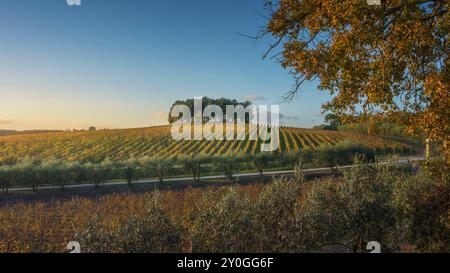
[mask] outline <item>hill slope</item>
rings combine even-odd
[[[69,132],[54,132],[34,134],[8,135],[0,136],[0,161],[10,157],[19,158],[30,157],[44,159],[53,157],[68,160],[87,160],[100,161],[107,158],[122,160],[147,156],[173,157],[180,154],[191,155],[202,152],[213,155],[217,154],[258,153],[260,141],[174,141],[170,134],[170,126],[160,126],[145,128],[95,131]],[[408,145],[373,136],[367,136],[348,132],[326,131],[292,128],[281,128],[279,152],[285,152],[296,151],[306,147],[314,149],[324,145],[332,146],[347,143],[354,143],[381,150],[387,149],[401,151],[409,149]]]

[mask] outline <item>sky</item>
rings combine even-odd
[[[255,104],[278,104],[286,122],[294,126],[309,127],[322,122],[321,105],[331,98],[329,94],[317,91],[317,82],[311,82],[304,85],[302,94],[291,103],[280,104],[280,97],[288,91],[293,83],[291,76],[271,59],[261,59],[271,41],[270,37],[257,41],[242,36],[237,33],[253,35],[267,22],[261,15],[264,0],[194,0],[190,1],[180,0],[81,0],[81,6],[68,6],[65,0],[0,0],[0,129],[69,129],[93,126],[100,128],[131,128],[167,124],[167,114],[173,101],[203,96],[215,98],[225,97],[239,100],[252,99]]]

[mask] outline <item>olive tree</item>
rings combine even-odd
[[[143,175],[150,177],[153,177],[155,176],[160,180],[158,181],[163,182],[167,174],[171,169],[173,165],[173,160],[160,158],[158,157],[146,157],[141,159],[140,158],[139,162],[141,166]]]
[[[217,164],[219,167],[220,171],[222,171],[226,178],[230,181],[232,181],[234,177],[234,173],[239,169],[239,158],[232,156],[227,155],[223,155],[221,156],[216,156],[213,160],[213,162]]]
[[[269,166],[270,162],[273,158],[273,156],[263,152],[253,155],[252,158],[251,157],[252,163],[261,176],[265,175],[263,174],[264,170]]]
[[[186,171],[191,173],[193,177],[194,182],[198,182],[200,181],[200,177],[202,170],[202,165],[211,161],[211,158],[207,155],[202,153],[197,155],[191,156],[184,156],[180,157],[178,161],[182,164]]]
[[[139,161],[135,160],[129,160],[127,161],[122,163],[120,168],[121,170],[121,174],[127,181],[128,186],[130,187],[132,186],[132,182],[140,179],[143,173],[141,168],[140,165]]]
[[[4,193],[8,193],[8,191],[13,181],[14,177],[14,168],[8,166],[3,166],[1,167],[0,168],[0,184],[1,192]]]
[[[110,162],[104,162],[101,164],[96,164],[88,163],[85,165],[86,169],[86,173],[88,181],[92,182],[94,184],[95,188],[100,188],[101,184],[107,181],[113,177],[113,168]]]

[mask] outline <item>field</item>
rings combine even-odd
[[[125,193],[108,195],[97,198],[76,197],[65,201],[50,200],[43,202],[16,203],[0,205],[0,252],[64,252],[68,241],[80,241],[82,252],[289,252],[311,252],[338,241],[348,246],[350,251],[365,252],[366,241],[375,240],[383,245],[383,252],[400,251],[448,251],[447,237],[449,220],[448,215],[448,181],[436,175],[430,176],[427,171],[414,175],[393,165],[356,165],[341,177],[307,181],[301,175],[290,179],[275,179],[272,183],[215,187],[191,188],[175,191],[156,191],[144,193]],[[427,209],[433,204],[433,210]],[[361,223],[365,224],[361,230]]]
[[[13,158],[22,159],[27,157],[41,159],[55,158],[67,161],[83,161],[100,162],[107,158],[114,160],[126,160],[134,158],[141,158],[147,156],[155,156],[163,158],[172,158],[179,155],[191,156],[195,154],[204,153],[210,155],[234,155],[238,153],[251,154],[259,153],[260,141],[205,141],[175,141],[171,138],[169,125],[147,128],[112,130],[69,132],[57,132],[5,135],[0,137],[0,162]],[[301,149],[308,148],[313,150],[322,147],[338,145],[344,143],[353,143],[377,150],[403,151],[411,148],[409,145],[373,136],[367,136],[349,132],[326,131],[283,127],[280,132],[280,144],[278,151],[284,153],[295,152]]]

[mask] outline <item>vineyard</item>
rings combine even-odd
[[[70,132],[55,132],[28,134],[6,135],[0,136],[0,163],[12,158],[19,159],[28,158],[47,159],[54,158],[66,161],[100,162],[108,158],[114,160],[125,160],[149,156],[167,159],[171,159],[177,156],[191,156],[201,153],[212,156],[219,155],[256,154],[260,152],[261,141],[250,140],[240,141],[209,141],[205,140],[199,141],[176,141],[172,139],[170,132],[170,126],[159,126],[146,128],[111,130]],[[314,130],[283,127],[280,131],[280,144],[278,148],[278,153],[287,153],[296,152],[305,148],[313,150],[323,147],[330,147],[344,143],[358,144],[377,151],[402,152],[412,149],[409,145],[373,136],[367,136],[349,132],[329,131]]]

